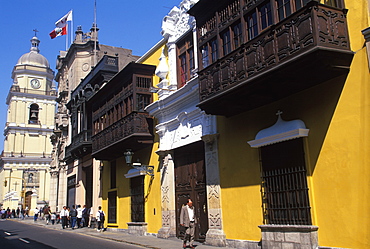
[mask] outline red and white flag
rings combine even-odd
[[[66,35],[67,33],[67,23],[68,21],[72,21],[72,10],[70,10],[70,11],[55,23],[56,27],[54,30],[49,33],[51,39],[55,39],[54,38],[59,36]]]

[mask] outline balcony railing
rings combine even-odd
[[[282,92],[281,97],[297,92],[334,77],[348,73],[353,54],[350,49],[346,17],[346,10],[341,10],[314,2],[310,2],[309,4],[282,21],[270,27],[253,39],[243,44],[235,50],[199,72],[200,90],[200,107],[208,113],[228,116],[236,114],[243,110],[252,109],[277,99],[276,96],[266,96],[266,92]],[[264,102],[251,100],[257,95],[263,95]],[[234,107],[233,102],[236,109],[230,112],[230,108]],[[235,110],[242,106],[241,110]]]
[[[57,91],[55,90],[48,90],[50,91],[42,90],[31,89],[25,88],[21,88],[18,86],[13,85],[10,89],[10,92],[15,92],[31,94],[43,95],[52,96],[57,96]]]
[[[118,146],[119,143],[124,143],[127,147],[132,149],[139,143],[149,143],[153,141],[153,137],[151,133],[151,125],[148,121],[152,118],[146,113],[133,112],[109,126],[92,137],[92,154],[95,158],[100,159],[107,159],[105,154],[109,154],[109,157],[114,155],[114,150],[117,146],[121,147],[120,150],[124,151],[121,146]]]
[[[91,130],[85,130],[76,135],[72,137],[72,141],[70,145],[66,147],[66,158],[67,156],[67,155],[77,157],[82,156],[91,152]]]
[[[4,157],[17,157],[40,158],[51,158],[51,154],[50,153],[46,153],[44,152],[40,154],[41,153],[25,153],[21,151],[22,152],[16,152],[10,151],[12,152],[3,152],[1,156]]]

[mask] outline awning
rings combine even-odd
[[[305,123],[301,120],[297,119],[298,120],[286,121],[282,120],[279,112],[278,119],[274,125],[268,128],[262,130],[258,132],[254,140],[248,141],[248,144],[253,148],[257,148],[268,145],[280,142],[297,138],[304,137],[308,136],[309,130],[310,129],[306,129]]]

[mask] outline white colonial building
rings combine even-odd
[[[196,73],[198,68],[196,43],[195,20],[186,13],[197,0],[183,0],[179,7],[174,7],[163,20],[162,29],[162,34],[166,42],[166,46],[162,54],[155,74],[163,80],[157,86],[158,100],[145,109],[158,120],[156,131],[160,139],[158,153],[161,157],[161,168],[162,216],[162,226],[157,236],[165,238],[178,235],[179,211],[190,197],[198,211],[199,219],[196,230],[196,240],[205,240],[210,244],[224,246],[226,242],[222,226],[221,202],[218,163],[217,136],[216,117],[206,114],[197,107],[199,100],[198,77]]]

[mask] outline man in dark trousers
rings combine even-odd
[[[77,216],[77,210],[75,209],[75,205],[72,205],[72,207],[69,212],[69,214],[71,221],[71,226],[74,231],[75,224],[76,226]]]
[[[84,227],[88,227],[90,215],[90,209],[85,206],[87,205],[84,205],[83,208],[82,215],[83,225]]]
[[[67,228],[68,222],[69,213],[66,206],[63,206],[63,208],[60,213],[60,217],[62,221],[62,227],[64,230],[66,226]]]
[[[186,228],[185,237],[184,235],[183,244],[183,248],[186,248],[186,243],[188,239],[190,248],[195,248],[193,245],[194,240],[195,228],[196,220],[195,209],[193,206],[192,200],[188,198],[187,204],[182,207],[180,215],[180,225]]]

